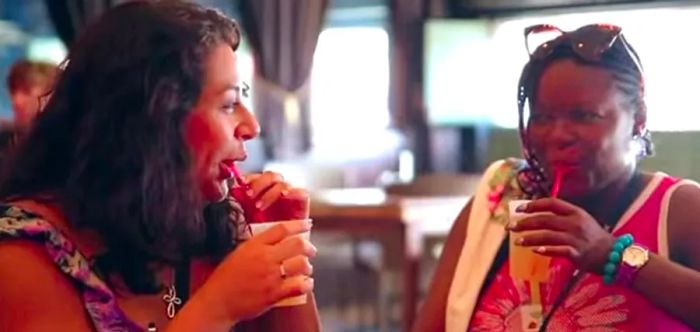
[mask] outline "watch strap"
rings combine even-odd
[[[633,282],[636,278],[639,270],[645,266],[649,259],[642,264],[638,266],[633,266],[626,262],[623,258],[620,264],[618,272],[616,278],[615,283],[622,286],[630,287]],[[637,247],[634,249],[640,249],[646,251],[648,256],[648,248],[642,245],[636,243],[629,247]]]

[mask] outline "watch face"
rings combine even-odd
[[[648,259],[648,252],[644,249],[637,246],[633,245],[623,250],[622,260],[627,264],[633,267],[640,267],[645,264]]]

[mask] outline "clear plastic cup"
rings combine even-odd
[[[516,245],[517,240],[529,232],[511,232],[509,238],[510,238],[509,253],[509,267],[511,277],[533,282],[547,282],[549,275],[549,269],[551,258],[533,252],[532,248]],[[518,221],[538,214],[524,213],[515,211],[518,206],[530,202],[529,200],[514,200],[509,202],[509,222]]]
[[[299,221],[297,220],[286,220],[282,221],[262,222],[254,223],[250,223],[251,233],[255,236],[274,226],[285,223]],[[292,306],[303,305],[307,303],[307,294],[287,298],[280,301],[275,304],[274,307],[283,307]],[[299,236],[308,241],[310,238],[310,231],[293,236]],[[291,276],[286,278],[303,279],[308,277],[304,275],[300,275],[298,276]],[[310,219],[299,219],[304,220],[310,221]]]
[[[531,247],[525,247],[516,245],[516,241],[527,234],[529,232],[526,231],[522,232],[510,232],[509,257],[509,266],[510,276],[519,280],[528,282],[530,293],[530,303],[523,305],[518,309],[521,323],[521,330],[527,332],[534,332],[538,331],[542,323],[543,315],[543,310],[541,298],[540,284],[548,281],[551,258],[533,252]],[[516,211],[517,207],[523,204],[530,202],[529,200],[515,200],[509,202],[509,222],[516,222],[529,217],[540,214],[550,214],[548,213],[524,213]]]

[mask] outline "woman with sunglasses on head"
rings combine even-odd
[[[513,159],[497,162],[488,168],[476,194],[459,216],[449,235],[428,295],[415,326],[415,331],[690,331],[700,329],[700,232],[700,187],[696,183],[638,169],[638,161],[653,151],[646,123],[643,71],[638,57],[617,26],[590,24],[572,32],[563,32],[547,24],[525,29],[526,38],[535,33],[559,31],[560,35],[535,49],[522,72],[518,92],[518,104],[524,160]],[[509,257],[511,239],[515,248],[524,248],[551,258],[541,280],[526,280],[511,273]],[[535,213],[513,223],[509,222],[509,202],[522,199],[532,200],[519,206],[516,212]]]
[[[259,126],[252,113],[242,104],[245,87],[239,80],[236,51],[241,37],[236,23],[218,11],[182,1],[132,1],[111,9],[87,28],[73,45],[46,107],[19,143],[0,181],[0,331],[231,331],[319,331],[319,322],[313,296],[310,259],[317,249],[296,234],[308,232],[312,224],[301,220],[274,227],[239,243],[244,216],[241,206],[228,195],[237,162],[246,158],[244,142],[259,134]],[[297,209],[288,213],[308,217],[308,194],[291,186],[275,173],[265,173],[245,176],[248,198],[263,210],[284,200],[295,201]],[[272,309],[280,300],[307,294],[307,304]]]

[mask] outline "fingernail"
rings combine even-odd
[[[246,193],[249,197],[253,197],[253,193],[254,194],[252,190],[247,190]]]
[[[528,205],[526,204],[522,204],[517,207],[516,207],[515,211],[518,212],[523,212],[527,211],[527,209]]]
[[[282,196],[287,196],[289,193],[289,191],[287,190],[283,190],[281,193]]]
[[[263,204],[261,204],[263,203],[259,201],[255,203],[255,207],[258,209],[261,209]]]
[[[524,243],[524,238],[520,237],[522,238],[519,238],[515,241],[517,245],[523,245]]]
[[[543,246],[539,246],[541,247],[536,248],[536,252],[542,254],[546,252],[546,248]]]
[[[509,230],[515,229],[517,225],[517,222],[516,221],[512,221],[508,223],[506,227]]]

